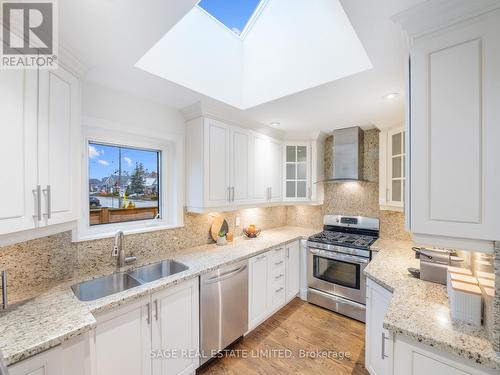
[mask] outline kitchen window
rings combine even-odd
[[[160,168],[161,150],[135,148],[123,146],[89,142],[88,147],[88,166],[89,222],[90,226],[161,218],[161,173]]]
[[[83,144],[84,156],[82,160],[81,215],[73,234],[73,241],[82,241],[113,237],[117,231],[122,231],[126,234],[142,233],[166,229],[183,227],[184,157],[184,141],[182,135],[149,133],[139,134],[122,132],[115,129],[97,128],[87,126]]]

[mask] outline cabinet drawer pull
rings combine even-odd
[[[278,293],[284,290],[284,289],[285,288],[281,287],[274,292],[277,293]]]
[[[39,185],[37,185],[36,189],[32,190],[33,194],[35,195],[36,203],[36,213],[33,217],[37,219],[37,221],[41,221],[42,219],[41,197],[41,186]]]
[[[283,261],[278,261],[280,262],[275,262],[275,266],[277,266],[283,264]]]
[[[256,260],[260,260],[266,257],[266,254],[262,254],[264,255],[257,256],[256,259]]]
[[[285,275],[281,274],[277,276],[275,276],[275,278],[276,280],[281,278]]]
[[[51,219],[51,209],[52,211],[51,204],[51,185],[47,185],[45,190],[44,188],[43,191],[46,196],[46,208],[47,212],[46,214],[48,219]]]
[[[381,339],[382,337],[381,354],[381,359],[384,360],[384,359],[389,357],[389,356],[385,354],[385,340],[388,340],[389,338],[390,337],[386,337],[384,332],[382,332]]]

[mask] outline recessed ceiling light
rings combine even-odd
[[[385,94],[382,98],[385,100],[392,100],[400,96],[400,93],[394,92],[396,93],[390,93],[386,95]]]
[[[280,126],[280,122],[271,122],[270,125],[275,127]]]

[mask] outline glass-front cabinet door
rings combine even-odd
[[[286,143],[284,149],[284,161],[284,184],[285,200],[309,200],[311,192],[310,187],[310,179],[311,157],[310,153],[311,149],[310,144],[306,143]]]
[[[405,198],[405,173],[406,154],[405,145],[405,132],[403,128],[396,128],[382,131],[379,139],[380,143],[379,168],[379,198],[380,208],[383,210],[403,211]]]

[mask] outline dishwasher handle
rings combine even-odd
[[[247,268],[247,264],[243,266],[238,268],[230,271],[225,272],[220,275],[212,277],[204,281],[205,284],[209,284],[219,282],[228,279],[237,274],[243,271]]]

